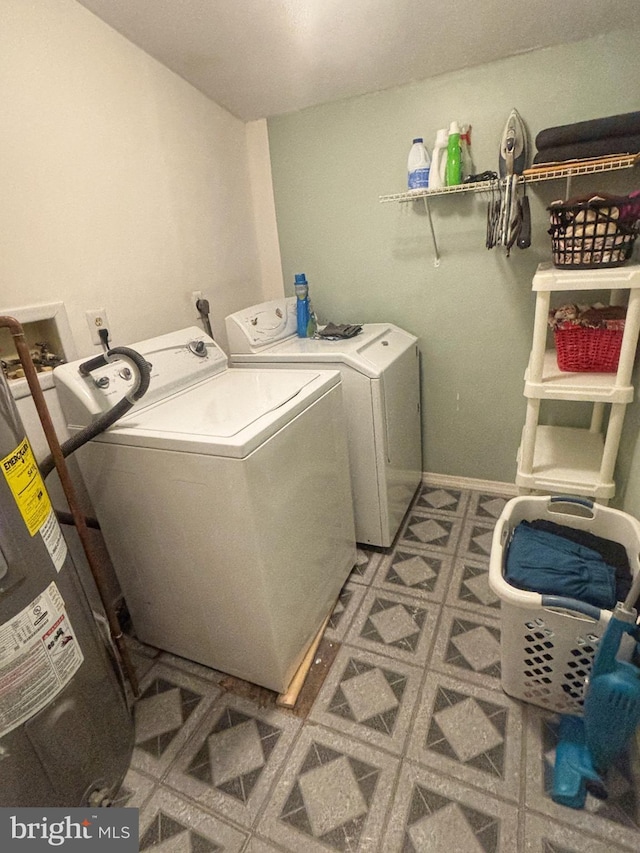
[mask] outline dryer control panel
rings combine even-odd
[[[192,327],[158,337],[127,345],[144,357],[150,366],[150,386],[144,397],[134,405],[133,412],[145,408],[175,393],[227,369],[227,357],[217,344],[197,327]],[[82,426],[109,409],[135,388],[135,368],[128,359],[118,356],[115,360],[92,371],[89,376],[83,376],[78,369],[87,359],[80,360],[62,365],[54,371],[54,379],[59,395],[65,399],[65,412],[73,411],[73,426]]]
[[[297,330],[296,311],[296,296],[279,299],[261,303],[237,312],[226,317],[225,321],[231,354],[255,352],[295,335]]]

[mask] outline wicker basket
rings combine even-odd
[[[557,363],[560,370],[567,372],[598,372],[613,373],[617,371],[624,331],[604,328],[589,328],[576,325],[554,330],[554,335],[557,354]]]
[[[605,267],[617,267],[626,263],[631,256],[638,231],[639,221],[626,216],[626,205],[618,205],[609,200],[591,199],[583,202],[556,203],[549,207],[551,226],[548,232],[551,236],[554,265],[566,269],[587,269]]]

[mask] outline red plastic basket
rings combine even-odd
[[[601,328],[589,328],[576,325],[561,329],[555,330],[554,335],[557,353],[557,361],[559,369],[566,372],[609,372],[613,373],[617,371],[624,331]]]

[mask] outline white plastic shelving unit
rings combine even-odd
[[[613,474],[627,404],[632,401],[634,394],[631,377],[640,328],[640,264],[617,268],[588,270],[563,270],[546,263],[539,266],[533,280],[536,302],[532,348],[525,376],[526,417],[518,458],[516,484],[523,492],[540,491],[592,496],[597,502],[606,503],[615,493]],[[617,373],[569,373],[558,370],[555,349],[547,349],[548,318],[552,292],[610,290],[610,304],[627,304],[627,313]],[[594,405],[589,429],[551,426],[539,424],[541,401],[545,400],[588,401]],[[607,429],[603,431],[605,407],[609,403],[610,409]]]

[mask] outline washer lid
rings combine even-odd
[[[129,414],[94,440],[120,444],[239,458],[245,457],[340,381],[340,374],[335,371],[232,370],[228,369],[155,404]]]

